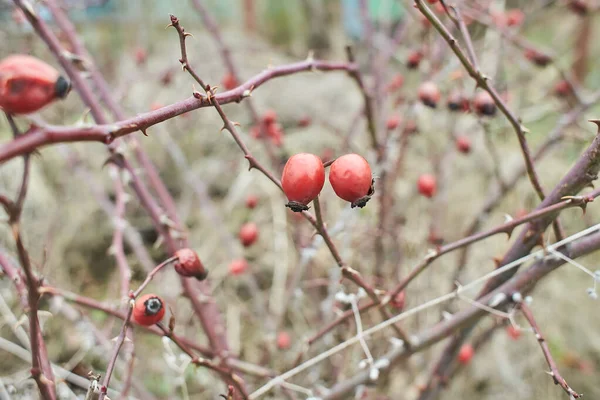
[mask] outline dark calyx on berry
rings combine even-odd
[[[365,207],[367,203],[371,198],[373,195],[375,191],[375,187],[374,185],[375,181],[376,180],[372,179],[371,184],[371,186],[367,195],[360,198],[351,203],[351,208],[353,208],[357,207],[361,208]]]
[[[293,212],[300,212],[304,211],[309,210],[309,207],[306,205],[299,202],[293,201],[289,201],[286,205],[286,207],[290,208]]]
[[[496,107],[495,104],[489,103],[478,106],[481,114],[487,116],[491,116],[495,115],[496,111]]]
[[[55,83],[54,89],[55,93],[55,95],[59,98],[64,98],[67,96],[71,89],[71,85],[69,81],[65,78],[63,76],[59,76],[59,77]]]
[[[163,306],[162,301],[157,297],[152,297],[144,302],[145,310],[145,315],[152,316],[158,314],[161,310]]]

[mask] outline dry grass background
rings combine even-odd
[[[326,250],[304,222],[297,222],[283,206],[285,197],[257,171],[247,172],[247,165],[231,138],[218,130],[222,126],[215,111],[202,109],[151,128],[141,140],[176,199],[181,217],[186,223],[190,242],[209,268],[214,295],[225,318],[231,347],[243,359],[281,371],[290,368],[305,339],[319,330],[319,317],[327,321],[335,316],[333,296],[339,289],[337,268]],[[76,144],[43,149],[34,159],[31,182],[22,224],[30,253],[49,283],[119,306],[118,272],[109,251],[113,224],[97,200],[98,195],[106,201],[112,190],[107,169],[101,168],[107,154],[100,144]],[[253,98],[259,110],[275,109],[285,129],[284,155],[304,151],[319,154],[327,147],[342,155],[338,131],[345,135],[362,103],[360,95],[349,78],[340,73],[306,73],[272,81],[257,90]],[[591,279],[571,266],[564,266],[539,285],[533,295],[533,309],[569,384],[590,399],[600,398],[600,318],[597,302],[586,295]],[[513,342],[501,330],[461,373],[441,398],[448,399],[561,399],[565,396],[546,373],[546,365],[534,336],[526,331],[521,339]],[[168,104],[191,95],[191,79],[177,70],[178,49],[175,32],[150,29],[151,49],[147,65],[139,69],[133,61],[131,37],[116,52],[103,47],[103,27],[94,42],[94,28],[86,26],[86,35],[129,115],[147,111],[154,104]],[[431,171],[430,150],[443,151],[450,121],[447,112],[415,108],[420,132],[413,140],[402,177],[397,184],[394,214],[406,216],[406,223],[399,231],[403,261],[396,274],[403,275],[425,255],[433,202],[416,195],[415,184],[418,174]],[[468,156],[454,154],[447,167],[447,204],[439,214],[441,231],[447,241],[457,240],[486,197],[492,168],[480,127],[471,116],[461,116],[455,124],[474,139],[474,152]],[[60,364],[82,354],[81,369],[105,370],[107,347],[90,346],[90,321],[109,337],[115,336],[121,324],[93,311],[77,322],[67,322],[61,314],[61,303],[54,300],[43,304],[54,315],[46,320],[45,331],[51,359]],[[372,273],[373,235],[377,220],[376,200],[363,210],[349,210],[326,185],[322,197],[327,225],[336,232],[334,238],[347,262],[367,276]],[[180,398],[179,373],[165,366],[160,338],[136,334],[136,377],[147,389],[164,398]],[[263,41],[231,29],[225,35],[245,79],[266,67],[298,60]],[[546,85],[517,92],[533,146],[541,141],[557,119],[561,105],[556,99],[541,103],[547,92]],[[456,264],[456,253],[439,258],[406,292],[409,308],[446,293]],[[412,398],[442,346],[438,345],[412,359],[409,365],[397,368],[381,391],[394,399]],[[181,297],[177,275],[168,270],[152,283],[148,291],[162,294],[177,317],[179,333],[204,341],[187,301]],[[544,187],[552,188],[595,133],[582,117],[581,127],[571,130],[584,136],[584,142],[572,141],[554,151],[537,167]],[[193,22],[181,21],[195,36],[189,43],[192,60],[209,82],[220,81],[223,68],[213,43]],[[492,257],[502,255],[510,243],[502,234],[474,245],[462,279],[464,284],[494,269]],[[300,376],[305,385],[332,385],[318,378],[328,375],[333,365],[341,370],[338,379],[353,376],[363,355],[358,345],[343,355],[337,355]],[[516,139],[500,116],[490,123],[491,134],[502,156],[501,170],[507,174],[522,162]],[[534,207],[537,201],[527,181],[511,192],[483,226],[488,228],[504,222],[504,215]],[[23,390],[13,398],[33,398],[36,393],[23,389],[28,365],[0,350],[0,374],[5,384],[12,382]],[[76,123],[87,118],[75,93],[43,113],[44,119],[59,123]],[[207,371],[188,368],[185,375],[192,398],[212,398],[209,393],[224,392]],[[578,209],[564,211],[561,218],[569,234],[599,222],[600,207],[592,202],[584,218]],[[224,107],[229,117],[241,123],[244,138],[258,159],[267,162],[262,144],[248,136],[249,118],[242,104]],[[151,248],[154,237],[149,220],[134,199],[128,206],[127,218]],[[245,251],[236,240],[237,229],[247,219],[260,224],[260,242]],[[353,323],[341,327],[309,350],[311,357],[356,333]],[[13,192],[19,182],[20,160],[12,161],[0,169],[1,192]],[[406,322],[406,329],[413,333],[440,320],[440,309],[433,308]],[[244,256],[250,260],[250,273],[241,277],[230,277],[226,268],[231,259]],[[34,53],[51,60],[41,44],[8,32],[12,52],[28,41]],[[362,125],[349,146],[374,162]],[[0,293],[20,319],[11,281],[0,280]],[[294,344],[290,351],[277,351],[274,341],[278,330],[290,331]],[[368,342],[377,355],[386,350],[391,331],[373,336]],[[159,73],[172,66],[175,71],[173,85],[164,88],[157,84]],[[386,268],[396,266],[396,243],[386,241]],[[284,289],[301,267],[302,289],[290,293]],[[133,287],[143,279],[145,273],[130,253],[129,261],[134,271]],[[418,74],[407,75],[406,98],[414,98]],[[251,212],[242,207],[247,194],[259,195],[259,206]],[[3,248],[14,249],[7,230],[1,224],[0,241]],[[0,326],[1,337],[17,342],[5,320]],[[307,114],[314,120],[309,128],[296,128],[296,121]],[[586,372],[570,366],[573,358],[584,360],[590,367]],[[557,112],[538,121],[528,122],[547,107]],[[580,261],[592,270],[598,269],[594,254]],[[329,287],[306,288],[318,279],[328,279]],[[367,314],[362,321],[368,327],[380,320]],[[83,164],[68,163],[70,153],[77,153]],[[304,246],[317,250],[306,266],[301,257],[312,255]],[[10,137],[7,125],[0,126],[3,142]],[[545,71],[538,79],[548,82],[555,78]],[[158,250],[152,250],[156,261],[165,256]],[[287,309],[281,307],[290,295]],[[599,117],[592,111],[586,117]]]

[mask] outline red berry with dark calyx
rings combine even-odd
[[[450,111],[459,111],[468,112],[470,109],[469,99],[465,96],[458,90],[454,90],[448,95],[447,102],[447,106]]]
[[[291,157],[286,163],[282,175],[281,183],[283,190],[289,201],[286,205],[293,211],[300,212],[309,209],[308,204],[316,198],[322,190],[325,180],[325,172],[323,163],[319,157],[313,154],[305,153],[300,153]]]
[[[366,159],[357,154],[346,154],[336,159],[331,165],[329,175],[329,180],[333,189],[337,196],[351,203],[351,207],[364,207],[373,194],[373,179],[370,166]]]
[[[495,115],[496,111],[496,106],[494,101],[491,95],[486,91],[479,91],[475,96],[473,102],[474,109],[477,114],[481,116],[491,116]]]
[[[471,344],[464,344],[459,351],[458,356],[458,362],[461,364],[465,365],[469,364],[474,354],[474,350]]]
[[[237,276],[243,274],[248,268],[248,262],[244,259],[238,259],[231,261],[231,262],[228,267],[229,271],[232,275]]]
[[[418,95],[421,102],[425,105],[432,108],[436,107],[441,97],[441,94],[436,84],[430,81],[428,81],[421,84],[418,91]]]
[[[386,123],[386,126],[387,130],[393,130],[397,128],[400,125],[401,119],[400,117],[396,115],[393,115],[389,117]]]
[[[558,97],[563,98],[567,97],[573,93],[573,89],[569,82],[566,80],[560,80],[562,81],[557,82],[554,87],[554,94]]]
[[[418,179],[417,185],[419,193],[426,197],[430,198],[434,196],[437,190],[437,184],[435,176],[428,174],[422,174]]]
[[[28,114],[39,110],[56,100],[65,98],[71,89],[70,83],[54,68],[48,64],[32,56],[18,54],[7,57],[0,62],[0,108],[10,114]]]
[[[409,53],[407,60],[407,67],[410,69],[414,69],[418,68],[423,56],[422,52],[418,50],[414,50]]]
[[[257,206],[258,202],[258,197],[255,195],[248,195],[245,201],[245,204],[248,209],[253,209]]]
[[[151,326],[161,321],[165,313],[165,304],[161,298],[153,294],[148,294],[136,299],[132,314],[133,319],[137,324],[145,326]]]
[[[428,0],[429,5],[430,4],[434,4],[438,2],[440,0]]]
[[[276,339],[278,349],[282,350],[286,350],[290,348],[291,346],[291,339],[290,334],[284,331],[280,331],[277,336],[277,341]]]
[[[524,54],[525,54],[525,57],[537,66],[544,67],[546,66],[553,61],[551,57],[536,50],[532,49],[527,49]]]
[[[471,142],[469,138],[467,136],[461,135],[456,138],[456,147],[458,151],[464,154],[468,154],[471,150]]]
[[[512,325],[510,325],[506,327],[506,331],[509,337],[513,340],[518,340],[520,337],[522,332],[521,331],[521,330],[511,324]]]
[[[188,248],[178,249],[175,255],[177,259],[174,265],[175,271],[180,275],[187,277],[194,277],[199,280],[203,280],[207,277],[208,273],[197,254],[194,250]]]
[[[255,243],[259,237],[259,233],[258,226],[253,222],[249,222],[242,225],[239,232],[239,238],[241,242],[244,247],[248,247]]]

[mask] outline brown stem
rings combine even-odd
[[[579,398],[582,396],[576,392],[567,384],[566,380],[562,377],[552,356],[547,343],[535,319],[531,310],[527,304],[522,303],[520,306],[521,311],[533,330],[536,338],[539,343],[545,358],[551,371],[551,375],[553,378],[555,384],[560,385],[567,394],[573,398]]]

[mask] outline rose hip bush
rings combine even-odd
[[[72,24],[77,10],[55,0],[37,3],[15,0],[3,36],[7,48],[0,61],[0,106],[5,114],[0,145],[0,199],[4,212],[0,248],[0,372],[0,389],[11,398],[141,398],[312,399],[561,398],[598,397],[597,288],[600,275],[593,253],[600,248],[597,176],[600,169],[600,140],[596,137],[600,96],[592,29],[600,7],[594,1],[510,2],[505,10],[494,2],[402,1],[395,21],[386,20],[366,1],[356,1],[355,18],[361,29],[352,46],[344,47],[337,39],[351,12],[313,2],[299,12],[292,2],[266,2],[267,18],[255,1],[231,2],[229,23],[215,19],[207,1],[193,0],[187,13],[110,24],[109,32],[91,22]],[[302,19],[308,37],[329,43],[329,51],[312,52],[294,40],[287,55],[264,39],[262,28],[275,23],[276,9]]]

